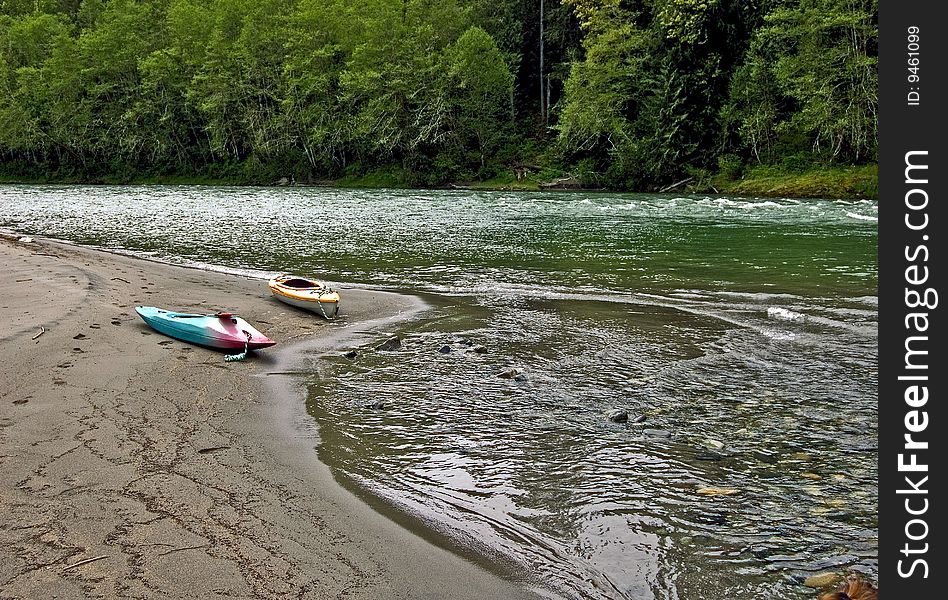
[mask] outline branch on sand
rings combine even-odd
[[[80,566],[86,564],[103,559],[108,558],[108,555],[101,555],[98,556],[82,560],[71,565],[64,567],[62,571],[66,571]]]

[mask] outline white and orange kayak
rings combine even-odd
[[[293,306],[314,312],[328,319],[337,316],[340,298],[340,294],[321,282],[293,275],[285,274],[269,279],[268,287],[278,300]]]

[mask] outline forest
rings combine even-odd
[[[74,0],[0,0],[0,172],[4,180],[90,181],[201,180],[243,183],[358,181],[421,187],[476,182],[503,183],[563,181],[576,186],[645,191],[735,183],[748,174],[873,173],[877,152],[878,0]]]

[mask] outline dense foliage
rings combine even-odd
[[[216,175],[237,180],[268,182],[284,176],[307,182],[388,169],[406,184],[433,185],[517,173],[572,174],[596,185],[645,190],[718,171],[734,178],[753,163],[791,168],[872,163],[876,154],[877,0],[863,0],[295,0],[0,0],[0,170],[68,177],[132,174]]]

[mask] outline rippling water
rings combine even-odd
[[[757,594],[790,599],[815,597],[800,581],[824,570],[859,570],[875,578],[877,530],[876,201],[766,200],[671,195],[362,191],[294,188],[0,186],[0,226],[167,258],[262,272],[295,270],[342,282],[393,287],[424,295],[433,308],[398,332],[405,346],[395,353],[363,351],[356,360],[326,355],[315,363],[308,406],[320,425],[320,455],[338,474],[442,529],[521,562],[561,596],[580,598],[724,598]],[[613,424],[607,416],[622,409],[631,422]],[[496,375],[520,369],[517,379]]]

